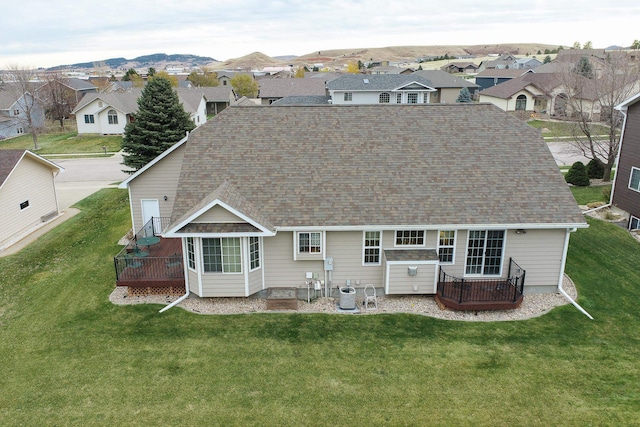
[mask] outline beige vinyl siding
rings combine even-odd
[[[378,265],[363,265],[363,231],[358,231],[348,232],[327,232],[327,257],[333,257],[334,261],[334,269],[332,275],[333,287],[338,286],[344,286],[347,280],[351,280],[351,285],[355,286],[356,280],[360,281],[361,287],[369,283],[373,284],[377,287],[381,287],[383,282],[383,269],[382,264]]]
[[[170,217],[172,212],[176,194],[176,190],[178,183],[186,144],[183,144],[163,159],[130,182],[130,191],[133,225],[133,229],[137,232],[143,225],[141,199],[157,199],[159,203],[161,217]],[[167,196],[167,201],[164,200],[164,196]]]
[[[292,252],[294,247],[293,242],[294,232],[279,231],[274,237],[267,237],[263,238],[263,264],[265,271],[265,281],[266,287],[304,287],[306,278],[305,273],[309,272],[318,273],[319,280],[324,280],[324,261],[321,259],[311,261],[309,260],[293,260]]]
[[[251,295],[262,290],[263,289],[262,282],[262,268],[259,268],[249,273],[249,295]]]
[[[28,157],[24,156],[5,183],[0,192],[0,217],[3,225],[0,229],[0,246],[42,222],[41,217],[58,209],[55,192],[53,173],[51,167],[42,164]],[[20,203],[29,201],[29,207],[21,210]]]
[[[203,297],[241,297],[245,296],[245,275],[242,273],[202,273],[203,291]]]
[[[245,223],[246,221],[240,218],[221,206],[217,205],[211,209],[204,213],[193,222],[200,222],[204,223],[208,222],[215,223]]]
[[[187,269],[187,276],[189,287],[190,292],[191,292],[201,297],[199,289],[198,275],[196,271],[189,269]]]
[[[566,229],[549,229],[547,230],[527,230],[527,234],[516,234],[515,230],[507,231],[505,258],[503,265],[503,274],[507,275],[509,256],[526,271],[525,286],[525,292],[552,292],[557,286],[562,273],[561,268]]]
[[[423,264],[417,263],[389,264],[389,294],[435,294],[435,284],[437,280],[436,276],[438,267],[436,263]],[[416,276],[408,276],[408,266],[418,266]],[[416,285],[416,290],[413,289]]]

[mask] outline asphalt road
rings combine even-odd
[[[92,194],[102,188],[115,186],[130,175],[122,171],[126,169],[122,163],[122,155],[118,153],[110,157],[84,158],[69,158],[59,159],[51,158],[49,159],[65,169],[56,178],[56,188],[58,196],[59,208],[63,211],[77,202]]]
[[[581,154],[577,152],[576,148],[569,143],[565,141],[559,142],[547,142],[547,144],[556,161],[557,165],[562,166],[571,166],[574,162],[580,161],[586,165],[591,159],[585,157]]]

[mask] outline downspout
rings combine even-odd
[[[567,256],[569,239],[570,233],[576,229],[567,229],[566,231],[563,255],[561,263],[561,275],[558,282],[558,291],[575,307],[589,318],[589,319],[594,320],[592,316],[571,298],[562,287],[563,278],[566,264],[566,260]]]
[[[612,185],[609,203],[609,205],[612,205],[613,196],[614,194],[616,181],[619,168],[619,160],[624,136],[626,128],[627,114],[627,107],[617,108],[624,117],[624,120],[620,137],[620,141],[616,158],[615,164],[616,168]]]
[[[188,297],[190,293],[190,288],[188,278],[189,277],[187,263],[187,255],[186,250],[183,250],[183,262],[185,273],[185,289],[186,293],[173,302],[161,309],[158,313],[162,313],[167,310],[177,305]],[[183,245],[183,249],[186,247]]]

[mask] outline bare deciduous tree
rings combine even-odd
[[[44,115],[41,107],[35,95],[37,87],[41,84],[37,70],[30,68],[26,68],[13,64],[8,67],[6,75],[6,81],[4,85],[4,89],[12,94],[17,101],[18,113],[15,117],[22,124],[25,131],[29,131],[33,137],[34,150],[39,150],[38,139],[38,135],[42,130],[44,126]]]
[[[76,105],[74,92],[66,85],[64,77],[59,73],[50,72],[45,75],[44,79],[45,83],[38,91],[38,98],[44,106],[46,115],[51,119],[59,122],[61,129],[64,130],[64,121],[69,115],[72,109]]]
[[[605,60],[596,64],[597,71],[592,78],[588,78],[576,72],[575,64],[563,64],[565,69],[561,72],[566,99],[566,114],[576,120],[577,133],[572,142],[575,151],[590,159],[596,160],[604,168],[603,180],[608,182],[619,150],[621,117],[618,111],[614,107],[618,105],[638,91],[640,87],[640,77],[637,64],[629,60],[625,52],[611,52]],[[595,125],[603,125],[608,129],[605,136],[602,132]]]

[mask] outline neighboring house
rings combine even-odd
[[[103,93],[90,94],[84,97],[72,112],[76,117],[77,130],[79,134],[91,133],[100,134],[123,134],[126,124],[133,120],[138,107],[137,102],[143,89],[135,88],[125,92]],[[207,116],[207,102],[204,91],[199,88],[187,89],[180,88],[176,90],[181,103],[195,125],[199,126],[206,122]]]
[[[490,69],[479,72],[475,77],[475,82],[480,88],[482,90],[498,85],[514,78],[519,77],[527,73],[533,73],[533,70],[507,69]]]
[[[0,139],[9,138],[32,132],[29,126],[28,117],[26,112],[30,111],[32,121],[35,127],[39,128],[43,126],[45,122],[44,110],[38,100],[29,93],[23,94],[18,85],[11,83],[5,83],[0,90]]]
[[[334,80],[330,81],[326,85],[333,104],[379,104],[421,104],[430,102],[430,94],[437,91],[430,81],[414,73],[408,75],[398,74],[364,75],[360,74],[345,74]]]
[[[497,59],[493,60],[483,61],[480,63],[478,71],[482,71],[490,69],[510,69],[514,67],[514,62],[517,58],[513,55],[509,54],[504,54],[506,55],[502,55]]]
[[[445,65],[439,69],[448,73],[460,73],[473,74],[478,72],[479,66],[472,62],[452,62]]]
[[[410,74],[415,71],[413,68],[393,66],[387,65],[385,66],[381,66],[373,67],[367,70],[369,74]]]
[[[12,150],[0,150],[0,216],[4,224],[0,229],[0,250],[4,249],[27,235],[41,224],[59,215],[59,209],[55,186],[55,177],[63,168],[27,150]]]
[[[161,245],[178,240],[180,249],[160,272],[181,268],[188,291],[202,297],[244,297],[273,288],[304,288],[313,279],[330,290],[347,283],[361,287],[370,282],[388,294],[436,294],[447,277],[454,277],[453,287],[480,281],[493,290],[516,272],[526,271],[525,292],[556,292],[562,283],[570,233],[588,226],[538,130],[488,104],[376,105],[275,106],[231,106],[123,182],[120,187],[128,188],[135,232],[150,224],[160,224]],[[134,279],[127,279],[129,269],[139,276],[156,261],[150,257],[134,261],[125,253],[116,262],[118,285],[135,286]],[[141,286],[152,286],[156,279],[146,278]],[[166,222],[154,219],[167,215]]]
[[[220,81],[221,86],[231,86],[231,79],[236,76],[239,75],[248,75],[253,79],[255,80],[255,76],[254,73],[241,72],[225,71],[217,71],[218,80]]]
[[[63,79],[53,80],[37,88],[37,93],[40,98],[47,98],[48,94],[53,90],[55,90],[59,93],[64,93],[64,99],[68,100],[70,104],[70,108],[73,109],[77,104],[86,94],[98,92],[98,87],[87,80],[76,78],[61,78]],[[54,89],[48,88],[51,85],[58,85],[61,87]]]
[[[313,78],[264,78],[259,80],[259,88],[258,97],[263,105],[268,105],[280,99],[290,96],[326,96],[325,82],[321,79]]]
[[[627,227],[631,230],[640,230],[640,101],[640,93],[639,93],[615,107],[625,115],[622,131],[616,171],[612,191],[611,201],[612,205],[624,211],[628,219]]]
[[[221,112],[235,101],[235,94],[232,87],[230,85],[220,86],[214,87],[199,87],[196,89],[203,91],[206,101],[206,112],[207,116],[215,115]]]
[[[480,87],[471,81],[458,76],[454,76],[442,70],[418,70],[412,74],[418,76],[425,78],[431,82],[431,86],[437,90],[430,94],[430,103],[452,103],[456,102],[461,90],[466,87],[469,91],[473,99],[477,99],[477,94]]]
[[[523,57],[525,58],[517,58],[513,63],[513,68],[520,69],[534,69],[542,65],[542,62],[535,58],[527,57]]]
[[[504,111],[524,111],[554,115],[556,98],[563,93],[561,76],[556,74],[547,74],[528,73],[509,80],[479,92],[479,101],[492,103]]]

